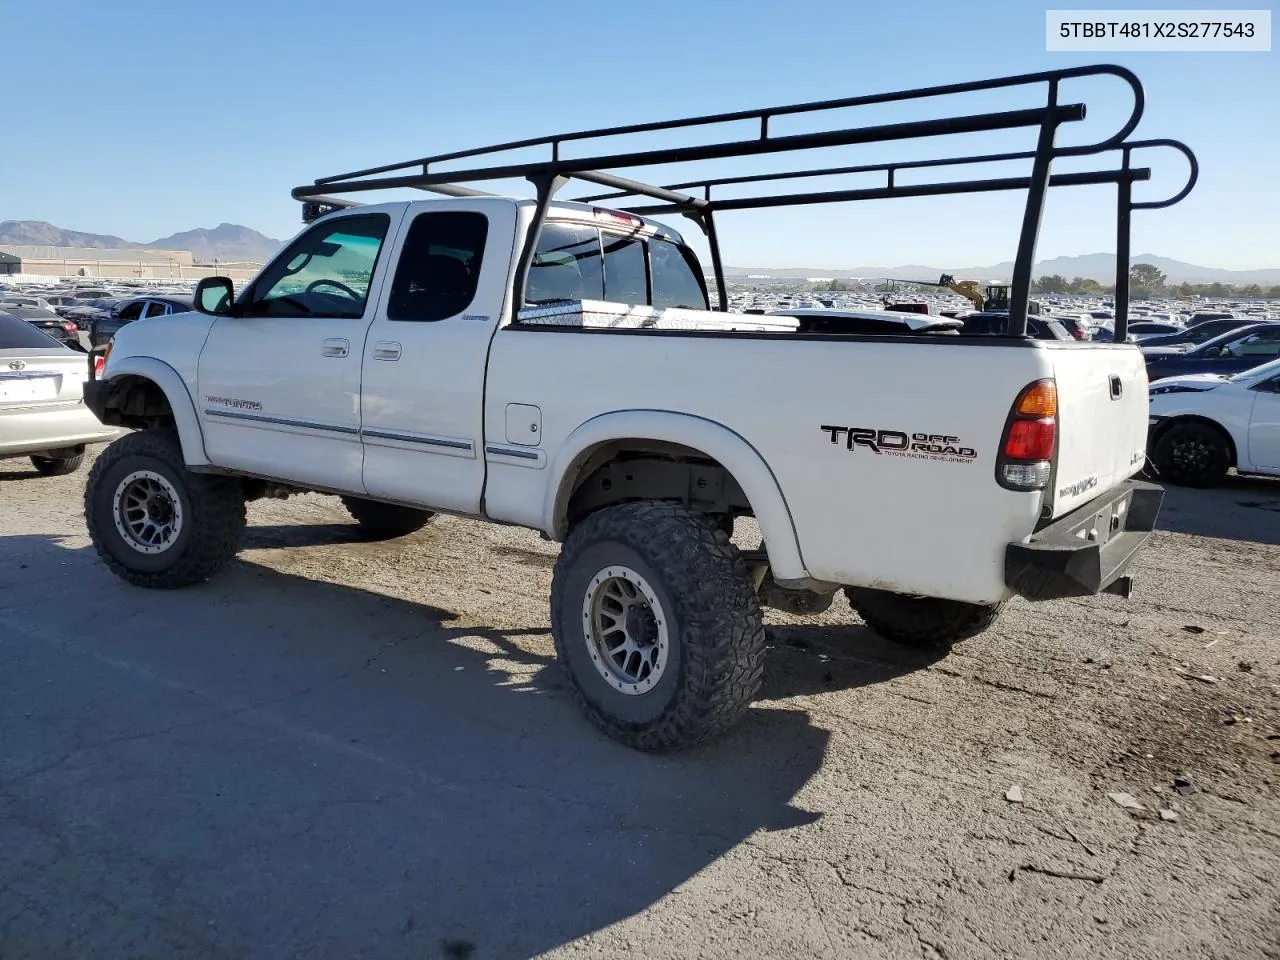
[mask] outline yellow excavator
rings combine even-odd
[[[909,283],[925,286],[945,288],[970,301],[977,312],[993,311],[1008,311],[1011,285],[987,285],[983,290],[977,281],[969,280],[958,281],[951,275],[943,274],[937,282],[897,280],[891,278],[890,283]],[[1030,313],[1038,313],[1038,304],[1032,302]]]

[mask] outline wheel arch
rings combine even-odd
[[[112,358],[110,362],[110,376],[103,381],[109,387],[104,412],[116,411],[116,415],[109,418],[120,421],[115,425],[130,426],[122,409],[136,390],[157,390],[167,405],[180,439],[184,460],[188,466],[203,466],[211,463],[204,449],[202,432],[194,403],[187,385],[175,369],[163,361],[150,357],[129,357],[120,359]]]
[[[1216,431],[1226,440],[1231,460],[1231,466],[1238,467],[1240,462],[1238,448],[1235,438],[1230,430],[1220,422],[1209,417],[1199,414],[1181,414],[1165,418],[1150,432],[1149,447],[1154,457],[1155,448],[1168,432],[1177,426],[1193,423],[1207,427]]]
[[[807,576],[791,513],[776,477],[762,456],[744,438],[721,423],[688,414],[654,410],[634,410],[604,414],[586,422],[570,433],[552,462],[544,507],[543,529],[554,538],[562,541],[569,529],[569,505],[574,493],[595,469],[619,453],[630,451],[644,452],[654,445],[669,445],[696,453],[722,467],[742,490],[763,533],[774,575],[783,579],[801,579]]]

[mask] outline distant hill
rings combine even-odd
[[[178,233],[149,242],[131,242],[116,236],[95,234],[62,229],[44,221],[0,221],[0,244],[53,246],[87,248],[189,250],[200,263],[216,259],[224,261],[265,261],[280,250],[282,242],[240,225],[223,223],[212,229],[197,229]]]
[[[726,275],[739,278],[750,275],[782,278],[833,277],[842,279],[854,277],[936,281],[944,273],[950,273],[960,279],[1007,281],[1012,274],[1013,262],[1004,262],[985,267],[943,268],[915,264],[894,266],[859,266],[847,268],[815,267],[783,268],[726,266]],[[1255,270],[1230,270],[1200,266],[1153,254],[1141,254],[1131,258],[1131,263],[1150,263],[1165,273],[1169,283],[1210,283],[1280,285],[1280,267]],[[1094,253],[1085,255],[1059,257],[1038,262],[1033,269],[1033,277],[1060,275],[1068,279],[1082,277],[1108,284],[1115,282],[1115,254]]]
[[[153,248],[191,251],[198,261],[209,261],[213,259],[228,261],[244,260],[251,261],[266,261],[281,249],[282,242],[268,237],[250,228],[225,222],[211,230],[203,228],[181,232],[155,241],[146,245]]]

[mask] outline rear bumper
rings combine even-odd
[[[83,405],[76,404],[49,409],[31,408],[19,410],[6,410],[0,418],[0,457],[22,456],[51,450],[105,442],[115,439],[126,431],[115,427],[105,426]]]
[[[1040,600],[1092,595],[1102,592],[1115,592],[1127,595],[1128,579],[1123,575],[1153,530],[1165,492],[1161,486],[1131,479],[1088,504],[1036,531],[1027,542],[1008,543],[1005,558],[1005,582],[1012,591],[1030,600]]]

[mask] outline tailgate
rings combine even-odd
[[[1096,498],[1139,471],[1144,464],[1148,422],[1148,383],[1142,354],[1135,345],[1066,343],[1051,348],[1059,402],[1058,445],[1054,476],[1048,491],[1054,517],[1059,517]]]
[[[7,409],[28,408],[38,406],[59,407],[82,402],[84,381],[88,378],[85,357],[62,347],[48,349],[0,350],[0,408]]]

